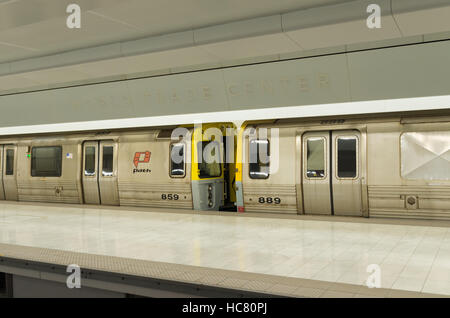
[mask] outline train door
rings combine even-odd
[[[236,181],[235,176],[235,172],[236,168],[234,155],[236,151],[235,146],[235,138],[234,134],[223,136],[223,145],[224,149],[223,153],[224,173],[224,204],[220,209],[227,211],[235,211],[236,209],[235,205],[236,199],[236,190],[235,185]]]
[[[361,177],[360,132],[352,130],[337,131],[309,132],[303,135],[303,171],[302,176],[304,213],[306,214],[318,214],[362,216],[361,181]]]
[[[362,206],[361,175],[360,171],[362,162],[360,152],[360,133],[356,131],[333,131],[331,135],[333,140],[332,150],[332,162],[334,163],[332,179],[333,207],[334,215],[339,215],[362,216]]]
[[[110,205],[119,205],[119,200],[117,170],[118,148],[116,143],[112,141],[100,141],[99,145],[100,147],[99,151],[100,155],[99,168],[99,186],[100,192],[101,204]]]
[[[3,183],[3,145],[0,145],[0,200],[5,200],[5,197]]]
[[[112,141],[89,141],[84,143],[83,150],[84,150],[83,167],[83,184],[85,203],[92,204],[115,205],[119,205],[118,183],[117,174],[117,160],[118,156],[117,151],[117,143]]]
[[[83,148],[83,165],[82,174],[84,197],[84,203],[89,204],[101,204],[99,186],[99,176],[98,157],[99,150],[98,152],[99,145],[98,141],[90,141],[84,143]]]
[[[303,198],[304,208],[305,214],[319,214],[332,215],[332,208],[330,182],[330,156],[329,152],[330,148],[330,137],[328,132],[308,132],[303,135]]]
[[[17,174],[17,155],[16,157],[17,150],[17,146],[13,145],[4,145],[3,148],[2,173],[3,188],[5,200],[12,201],[18,201],[17,178],[16,180]]]

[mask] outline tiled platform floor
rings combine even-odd
[[[374,219],[348,219],[325,217],[315,219],[300,217],[279,219],[260,216],[250,217],[228,213],[224,215],[186,212],[168,213],[160,209],[147,209],[151,214],[141,209],[98,208],[79,206],[44,205],[18,203],[0,203],[0,243],[143,260],[280,276],[332,283],[364,285],[369,274],[366,270],[368,264],[378,264],[381,269],[382,288],[417,292],[450,295],[450,227],[444,222],[431,225],[421,222],[392,221],[385,224]]]

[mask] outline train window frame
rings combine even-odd
[[[224,169],[223,162],[219,162],[220,175],[209,176],[205,176],[200,174],[201,169],[200,168],[200,164],[202,164],[204,159],[203,156],[204,147],[203,144],[204,142],[207,146],[211,143],[215,143],[218,147],[217,148],[219,152],[219,160],[222,160],[222,153],[221,144],[219,141],[215,140],[202,140],[197,142],[196,146],[197,158],[197,163],[196,161],[198,174],[199,179],[209,179],[222,178],[224,173]],[[199,154],[200,144],[202,149],[201,154],[202,162],[199,162]]]
[[[255,180],[265,180],[269,179],[271,174],[270,171],[271,164],[270,155],[271,154],[270,149],[271,145],[270,140],[269,138],[262,139],[256,138],[252,138],[254,139],[249,139],[248,144],[248,156],[247,154],[248,160],[248,175],[250,179]],[[268,149],[269,162],[267,164],[261,165],[260,166],[259,159],[259,151],[257,148],[257,154],[258,152],[257,158],[259,167],[267,167],[268,169],[267,176],[263,177],[255,177],[251,175],[252,169],[251,171],[250,154],[250,149],[252,142],[256,142],[254,141],[267,141]]]
[[[99,162],[101,158],[101,176],[101,177],[106,178],[110,178],[115,177],[114,173],[116,162],[115,157],[117,154],[116,146],[115,144],[111,144],[107,143],[109,144],[102,144],[100,145],[101,149],[101,157],[100,159],[99,157]],[[104,169],[104,149],[105,147],[109,147],[112,148],[113,152],[112,153],[112,168],[111,172],[105,172]]]
[[[5,170],[5,176],[14,176],[15,172],[15,149],[11,148],[6,148],[5,151],[4,162],[5,160],[4,172]],[[9,173],[8,164],[8,153],[11,152],[12,152],[12,162],[11,173]]]
[[[340,135],[336,136],[334,142],[335,142],[334,153],[334,164],[335,178],[338,180],[356,180],[359,178],[360,168],[360,142],[359,138],[356,134],[354,135]],[[339,159],[338,158],[338,139],[349,138],[356,140],[356,162],[355,177],[339,177],[338,164]]]
[[[319,136],[311,136],[304,138],[303,147],[303,167],[304,177],[309,180],[324,180],[328,178],[329,158],[329,154],[328,148],[329,148],[327,140],[328,140],[326,137],[318,135]],[[322,139],[324,142],[324,176],[322,177],[309,177],[307,174],[307,145],[307,141],[311,139]]]
[[[63,163],[63,146],[61,145],[56,146],[50,145],[45,145],[41,146],[31,146],[31,150],[30,171],[30,176],[33,178],[45,178],[49,177],[53,178],[58,178],[62,177]],[[60,161],[58,173],[54,175],[49,175],[33,174],[33,163],[35,159],[35,149],[38,148],[54,148],[59,149],[60,152],[59,163]]]
[[[187,166],[186,161],[187,156],[186,152],[187,146],[185,142],[182,142],[177,141],[169,143],[169,171],[168,171],[170,178],[176,178],[181,179],[186,177],[186,170]],[[172,172],[172,161],[171,157],[172,147],[175,145],[182,145],[183,147],[183,175],[173,175]]]
[[[92,145],[86,145],[84,146],[83,157],[83,173],[84,177],[90,178],[94,178],[97,176],[98,172],[98,147],[95,147],[97,146],[90,144]],[[91,174],[87,174],[86,169],[86,152],[87,148],[94,148],[94,172]]]

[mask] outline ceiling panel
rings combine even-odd
[[[41,54],[58,51],[62,51],[85,46],[91,46],[119,40],[128,34],[132,33],[136,35],[141,33],[137,30],[129,27],[125,25],[116,23],[96,15],[88,13],[84,15],[80,29],[67,29],[65,18],[57,18],[43,22],[37,25],[28,25],[4,32],[0,32],[0,42],[6,42],[29,47],[39,49]]]
[[[217,25],[205,28],[197,29],[194,30],[194,42],[197,44],[204,44],[237,39],[264,35],[278,33],[282,33],[281,15],[273,15],[271,16],[251,19]]]
[[[4,43],[0,42],[0,63],[11,59],[16,59],[19,57],[27,57],[31,56],[36,53],[36,50],[32,50],[25,48],[19,47],[8,43]]]
[[[191,65],[212,63],[217,61],[217,58],[197,47],[190,47],[181,49],[158,52],[147,54],[103,61],[88,63],[83,64],[79,66],[81,71],[96,76],[108,76],[137,73],[146,72],[160,69],[164,69]]]
[[[104,6],[111,7],[120,3],[123,3],[123,0],[50,0],[0,0],[0,31],[11,29],[22,26],[39,23],[48,20],[59,17],[67,17],[66,9],[69,4],[74,3],[78,4],[83,12],[84,11]]]
[[[39,84],[50,84],[88,80],[92,76],[79,70],[79,66],[72,66],[70,67],[65,67],[61,68],[49,69],[21,74],[21,77],[25,78]]]
[[[23,76],[15,75],[9,75],[11,76],[4,77],[0,77],[0,90],[8,90],[21,89],[31,87],[38,85],[39,85],[39,83],[29,79],[24,78]]]
[[[297,45],[284,34],[273,34],[269,35],[227,41],[199,46],[223,60],[238,59],[252,57],[256,57],[275,54],[281,54],[301,50],[301,48]]]
[[[365,12],[367,7],[373,0],[363,0],[350,3],[346,3],[333,6],[329,6],[321,8],[317,8],[289,13],[283,16],[283,27],[286,32],[286,34],[306,49],[312,49],[336,46],[340,45],[384,40],[402,36],[391,14],[390,0],[378,0],[382,13],[381,28],[377,29],[368,29],[366,21],[369,14]]]
[[[435,32],[442,32],[443,30],[450,31],[450,1],[448,1],[448,5],[441,7],[422,10],[419,11],[403,12],[395,14],[395,18],[404,36],[432,33]],[[400,7],[397,11],[401,11]]]
[[[385,18],[383,28],[375,30],[370,30],[365,27],[365,20],[346,22],[331,26],[324,26],[309,28],[291,32],[287,32],[287,34],[305,49],[310,49],[330,47],[345,44],[364,43],[402,37],[395,24],[392,18]]]
[[[171,0],[169,5],[167,0],[134,0],[126,1],[123,5],[112,7],[106,7],[95,9],[95,11],[114,18],[137,26],[146,31],[149,35],[154,34],[168,33],[191,28],[198,28],[210,25],[274,14],[282,13],[305,8],[338,3],[348,2],[349,0],[250,0],[243,1],[239,0]]]

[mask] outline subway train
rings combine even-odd
[[[52,202],[80,204],[167,207],[203,210],[217,210],[227,208],[234,200],[235,194],[232,190],[232,176],[228,170],[234,164],[225,164],[217,157],[225,151],[224,146],[227,130],[233,132],[232,125],[225,124],[208,124],[197,127],[193,126],[153,128],[147,129],[47,135],[35,136],[11,137],[0,140],[0,155],[2,183],[0,183],[0,199],[37,202]],[[197,160],[198,152],[191,150],[199,148],[201,153],[205,149],[212,148],[209,152],[214,157],[204,160]],[[214,140],[215,136],[206,136],[205,130],[214,132],[216,136],[223,136]],[[180,133],[175,139],[173,133]]]
[[[405,114],[390,114],[253,121],[246,121],[239,127],[231,123],[217,123],[104,131],[12,136],[0,138],[0,199],[15,201],[52,202],[103,205],[138,206],[282,214],[295,214],[435,219],[450,219],[450,113],[421,112]]]

